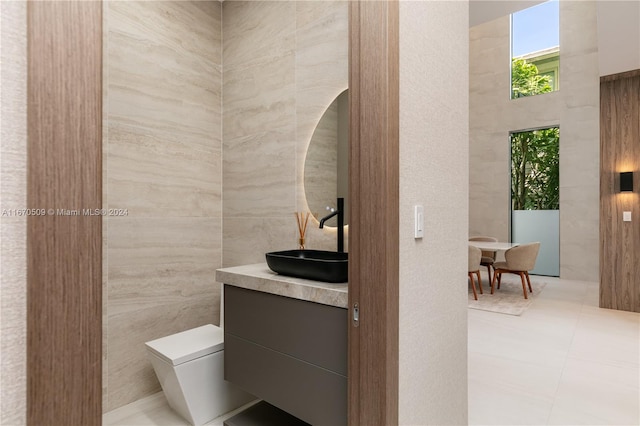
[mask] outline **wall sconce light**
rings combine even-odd
[[[620,192],[633,192],[633,172],[623,172],[621,173],[620,174]]]

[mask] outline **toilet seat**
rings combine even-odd
[[[211,324],[206,325],[144,343],[150,351],[157,356],[172,365],[176,366],[213,353],[224,350],[224,335],[223,330],[218,327]]]

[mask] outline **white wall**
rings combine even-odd
[[[599,83],[596,5],[594,1],[560,1],[560,90],[552,93],[513,100],[510,99],[510,20],[508,15],[470,29],[470,114],[469,118],[470,140],[469,182],[470,198],[469,233],[479,235],[491,235],[505,241],[509,239],[510,207],[510,162],[509,131],[560,125],[560,276],[564,278],[597,281],[599,258],[598,250],[599,208]]]
[[[404,425],[447,424],[467,424],[467,283],[466,279],[468,200],[468,2],[432,1],[401,1],[400,6],[400,246],[399,367],[399,423]],[[425,213],[425,234],[423,240],[413,240],[413,208],[414,204],[423,204]]]
[[[487,22],[491,21],[499,17],[507,15],[536,5],[547,0],[469,0],[469,23],[471,27]]]
[[[615,1],[607,0],[597,2],[597,16],[599,59],[600,75],[602,76],[640,69],[640,0],[629,0]]]
[[[26,217],[4,216],[0,219],[0,325],[0,425],[26,425]],[[1,130],[0,139],[0,209],[26,209],[26,101],[27,97],[26,82],[27,54],[26,31],[26,2],[4,1],[0,3],[1,28],[0,43]]]
[[[560,1],[560,77],[561,81],[560,140],[560,272],[561,278],[591,281],[599,281],[599,243],[600,177],[599,173],[600,163],[600,101],[599,97],[600,81],[598,54],[597,16],[596,1]]]

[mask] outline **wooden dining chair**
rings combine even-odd
[[[482,255],[482,251],[478,248],[473,246],[469,246],[468,257],[468,276],[470,280],[471,285],[475,300],[478,300],[476,287],[474,281],[474,274],[477,275],[480,294],[483,294],[483,291],[480,276],[480,264]]]
[[[539,241],[534,243],[524,244],[508,249],[505,253],[505,262],[498,262],[494,263],[494,275],[491,284],[491,294],[494,294],[496,279],[497,279],[499,290],[502,273],[511,273],[519,275],[521,279],[524,297],[528,300],[527,287],[532,294],[532,289],[528,271],[534,269],[540,246]],[[525,277],[527,284],[525,286]]]
[[[488,275],[488,281],[490,285],[492,281],[492,273],[491,271],[495,261],[496,257],[496,251],[482,251],[481,265],[487,267]],[[487,236],[475,236],[469,238],[469,241],[494,242],[498,242],[498,239],[493,237]]]

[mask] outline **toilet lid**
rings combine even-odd
[[[213,325],[209,324],[144,343],[149,350],[161,358],[173,365],[178,365],[206,355],[220,351],[224,349],[224,337],[223,330]]]

